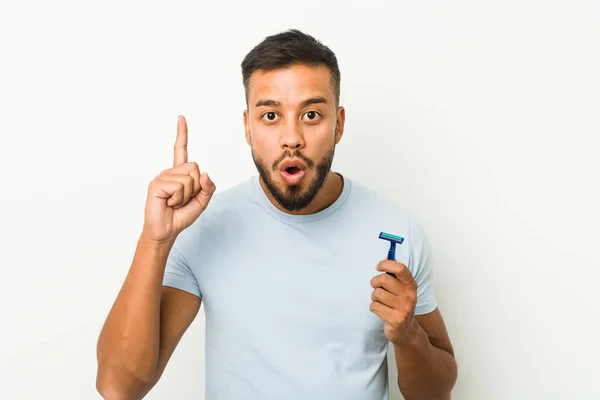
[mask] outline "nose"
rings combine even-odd
[[[304,137],[302,128],[300,124],[292,122],[293,123],[286,124],[286,126],[282,126],[282,130],[280,134],[280,141],[282,149],[294,150],[303,148],[305,145]]]

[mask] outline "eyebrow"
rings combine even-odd
[[[314,97],[304,100],[300,105],[300,107],[304,107],[308,105],[315,104],[328,104],[328,100],[323,97]],[[255,107],[267,106],[274,107],[280,107],[281,103],[279,101],[264,99],[266,100],[259,100],[255,105]]]

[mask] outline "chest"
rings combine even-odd
[[[376,269],[376,264],[386,257],[387,246],[376,239],[375,233],[330,232],[310,233],[311,237],[301,231],[283,232],[274,232],[273,236],[262,234],[244,240],[242,245],[233,243],[225,249],[198,273],[207,320],[225,330],[233,330],[250,335],[266,330],[273,334],[298,338],[309,343],[321,342],[324,337],[331,341],[350,343],[366,343],[375,338],[384,339],[382,321],[369,310],[373,288],[370,284],[371,279],[379,273]]]

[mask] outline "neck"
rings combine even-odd
[[[281,211],[293,215],[304,215],[313,214],[323,210],[330,206],[338,199],[342,192],[344,184],[342,177],[336,173],[330,171],[325,180],[322,186],[310,204],[303,209],[295,211],[289,211],[283,208],[274,198],[266,187],[261,177],[259,180],[263,190],[272,204]]]

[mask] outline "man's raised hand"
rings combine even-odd
[[[178,116],[177,135],[174,147],[174,158],[173,167],[163,171],[149,184],[145,210],[145,218],[142,236],[148,239],[158,241],[174,240],[177,235],[193,223],[206,208],[216,188],[206,172],[201,173],[198,165],[194,162],[188,162],[187,146],[188,140],[188,133],[186,119],[182,116]]]

